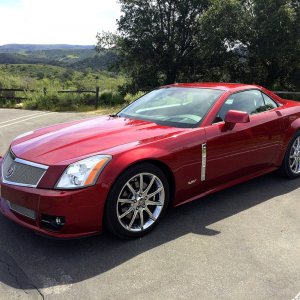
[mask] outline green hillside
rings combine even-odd
[[[90,45],[79,45],[59,44],[8,44],[0,46],[0,52],[7,53],[14,53],[31,51],[52,50],[62,49],[67,50],[79,50],[90,49],[94,49],[94,46]]]
[[[95,71],[102,71],[111,69],[111,66],[116,64],[118,57],[113,51],[98,53],[95,50],[93,46],[84,46],[62,45],[5,45],[0,47],[0,64],[43,64],[73,68],[77,70],[91,69]]]
[[[84,70],[89,68],[95,71],[104,70],[108,70],[116,72],[118,72],[118,65],[119,57],[116,53],[112,51],[107,51],[109,52],[103,52],[95,55],[91,57],[88,57],[84,59],[75,61],[69,61],[67,65],[71,68],[78,70]]]
[[[24,52],[23,55],[31,58],[32,59],[41,59],[49,62],[54,61],[67,63],[71,62],[71,63],[89,58],[95,56],[96,52],[94,49],[88,49],[80,50],[72,49],[68,50],[60,49],[56,49],[54,50],[50,50],[30,51]]]
[[[98,84],[102,89],[109,90],[117,90],[118,86],[122,85],[125,80],[123,76],[106,72],[84,71],[80,71],[58,66],[34,64],[13,64],[9,65],[0,65],[0,88],[19,88],[34,89],[44,87],[48,87],[58,89],[94,89]]]
[[[124,98],[119,94],[120,87],[124,85],[127,81],[125,77],[119,73],[117,68],[119,56],[113,51],[105,51],[97,53],[93,46],[51,45],[6,45],[0,47],[0,107],[14,107],[21,102],[23,107],[33,109],[62,110],[87,110],[94,109],[96,96],[95,91],[98,86],[100,90],[99,97],[100,105],[114,105],[124,103]],[[75,91],[92,91],[94,92],[72,93],[61,93],[62,90]],[[25,91],[1,91],[1,89],[21,89]],[[130,101],[136,96],[132,95],[126,95],[126,101]]]
[[[45,59],[38,58],[18,53],[0,53],[0,64],[31,64],[44,63],[45,61]]]
[[[66,50],[46,50],[44,51],[39,51],[22,53],[0,53],[0,64],[47,64],[56,66],[60,66],[74,68],[78,70],[83,70],[87,68],[90,68],[94,70],[105,70],[109,69],[111,65],[115,63],[118,58],[115,54],[111,53],[102,53],[98,54],[93,50],[76,50],[72,51]]]
[[[87,110],[94,109],[95,101],[95,93],[58,93],[62,90],[88,90],[95,91],[98,85],[100,89],[100,104],[109,104],[109,105],[121,103],[124,101],[118,92],[118,88],[127,81],[123,76],[107,72],[85,71],[79,71],[57,66],[34,64],[13,64],[11,65],[0,65],[0,89],[24,89],[26,92],[14,92],[0,91],[0,107],[14,107],[19,102],[23,102],[23,107],[32,109],[63,110]]]

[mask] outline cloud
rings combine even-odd
[[[116,27],[116,20],[120,15],[120,7],[116,0],[87,0],[83,1],[73,0],[21,0],[17,5],[11,6],[6,5],[0,2],[0,25],[1,31],[0,40],[0,44],[15,43],[58,43],[81,44],[96,44],[96,33],[103,30],[115,31]]]

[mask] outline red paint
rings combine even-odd
[[[226,115],[225,119],[225,123],[234,124],[232,125],[239,123],[246,123],[250,122],[250,118],[248,113],[241,111],[229,110],[227,114]]]
[[[103,211],[110,188],[120,174],[128,167],[141,161],[150,160],[154,163],[163,164],[171,173],[175,184],[173,206],[177,206],[205,195],[274,170],[280,166],[289,141],[295,132],[300,129],[300,103],[282,99],[262,87],[249,85],[214,83],[173,84],[171,85],[193,88],[208,88],[223,89],[224,93],[206,116],[199,128],[177,128],[159,125],[149,122],[122,118],[100,117],[60,124],[37,130],[33,134],[12,142],[12,149],[17,157],[50,166],[37,189],[4,185],[0,176],[1,193],[0,211],[10,219],[33,230],[56,237],[69,238],[101,233],[103,225]],[[54,191],[54,186],[67,166],[71,163],[96,154],[107,154],[113,157],[101,174],[95,186],[75,191]],[[213,124],[216,114],[229,96],[233,93],[250,89],[259,89],[282,105],[278,108],[250,116],[244,112],[232,111],[226,121],[235,125],[229,128],[225,122]],[[60,232],[51,232],[41,228],[40,221],[41,214],[66,216],[66,224]],[[32,221],[9,210],[4,199],[36,211],[38,216],[36,221]],[[202,143],[207,143],[207,165],[206,180],[201,182]],[[196,183],[187,184],[196,178]]]

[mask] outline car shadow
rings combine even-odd
[[[79,282],[104,273],[147,251],[191,233],[206,236],[222,235],[222,231],[217,231],[209,228],[209,226],[219,221],[237,214],[267,201],[275,201],[274,198],[288,193],[300,187],[300,179],[288,180],[274,174],[270,174],[203,198],[199,201],[193,202],[180,207],[169,210],[157,228],[145,237],[133,240],[120,240],[107,234],[100,236],[77,240],[53,240],[38,236],[27,230],[1,217],[0,222],[1,245],[0,249],[0,263],[6,263],[12,276],[7,276],[4,271],[0,273],[0,280],[5,284],[18,289],[36,289]]]

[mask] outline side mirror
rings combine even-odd
[[[250,122],[250,118],[248,113],[243,111],[231,110],[229,110],[226,115],[225,118],[225,123],[228,124],[246,123]]]

